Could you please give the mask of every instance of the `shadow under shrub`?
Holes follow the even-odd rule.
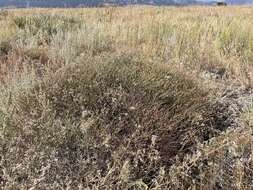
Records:
[[[10,41],[8,40],[3,40],[5,41],[1,41],[0,44],[0,56],[2,56],[6,55],[12,50],[12,46]]]

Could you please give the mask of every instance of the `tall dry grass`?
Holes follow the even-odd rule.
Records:
[[[252,189],[252,120],[253,38],[253,9],[248,7],[164,7],[133,6],[121,8],[116,7],[84,9],[30,9],[10,10],[0,13],[0,154],[0,188],[5,189],[152,189]]]

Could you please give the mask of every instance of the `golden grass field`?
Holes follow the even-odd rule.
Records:
[[[210,190],[226,189],[230,190],[253,189],[252,131],[253,121],[253,7],[248,6],[208,7],[203,6],[173,7],[129,6],[119,7],[72,9],[10,9],[0,11],[0,189],[71,189],[102,190],[106,189],[153,190],[175,189]]]

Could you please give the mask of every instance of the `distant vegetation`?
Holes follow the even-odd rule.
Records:
[[[252,155],[253,96],[253,7],[184,7],[178,8],[137,6],[135,7],[121,7],[74,9],[21,9],[0,11],[0,189],[127,189],[131,190],[200,189],[206,190],[211,189],[252,189],[253,164]]]

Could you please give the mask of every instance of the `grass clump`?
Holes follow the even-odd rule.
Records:
[[[24,35],[33,36],[35,36],[46,43],[46,44],[51,42],[52,36],[56,35],[59,32],[65,32],[69,30],[73,30],[77,29],[80,25],[80,21],[73,18],[61,16],[55,15],[57,16],[47,15],[35,15],[33,16],[28,16],[14,17],[13,20],[18,29],[24,32]]]
[[[154,65],[135,60],[124,55],[117,57],[109,57],[92,59],[72,66],[67,67],[51,76],[44,82],[36,84],[31,90],[23,92],[13,99],[15,110],[12,116],[12,126],[7,126],[12,135],[4,145],[10,148],[1,153],[6,157],[14,156],[9,143],[29,143],[29,146],[19,147],[19,154],[24,156],[22,160],[16,159],[7,162],[3,167],[10,168],[17,164],[24,166],[25,162],[30,162],[28,168],[23,168],[21,173],[9,173],[15,181],[11,182],[6,179],[5,185],[9,187],[14,184],[22,184],[28,188],[32,185],[33,181],[41,175],[43,175],[45,185],[56,187],[51,172],[61,170],[60,181],[71,181],[75,179],[75,183],[70,182],[69,186],[74,188],[74,184],[84,181],[83,186],[98,177],[104,180],[94,181],[92,187],[116,187],[123,188],[139,186],[144,187],[155,187],[152,181],[159,179],[159,172],[164,166],[168,170],[175,157],[191,150],[198,140],[202,141],[205,137],[199,131],[210,130],[210,137],[215,134],[212,129],[205,125],[199,128],[193,121],[199,117],[204,110],[206,99],[206,93],[200,89],[195,83],[180,73],[174,74],[165,66]],[[50,166],[44,174],[38,172],[43,169],[41,163],[45,158]],[[120,176],[127,179],[122,180],[115,174],[127,172],[121,170],[127,170],[128,176]],[[187,131],[191,131],[196,139],[188,139]],[[53,159],[61,160],[56,166]],[[26,177],[31,171],[33,176]],[[36,158],[29,157],[36,153]],[[137,184],[137,179],[144,181]],[[199,94],[194,93],[198,89]],[[29,147],[33,147],[32,151]]]

